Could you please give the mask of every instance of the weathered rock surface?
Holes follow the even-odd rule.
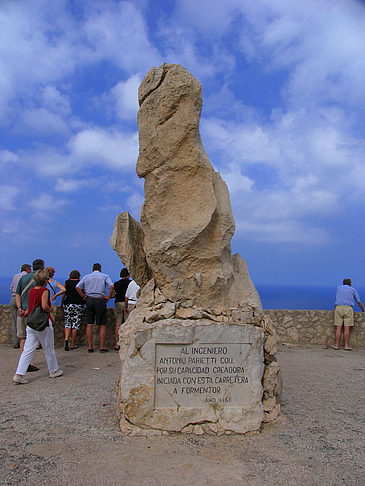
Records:
[[[275,389],[279,374],[276,359],[276,332],[270,319],[263,314],[260,298],[249,276],[246,263],[238,254],[231,255],[231,241],[235,228],[228,190],[219,173],[214,170],[204,150],[199,133],[199,123],[202,105],[201,84],[181,65],[164,64],[150,70],[140,85],[138,119],[140,147],[136,173],[145,179],[145,199],[141,213],[141,225],[126,213],[120,214],[116,221],[111,243],[142,289],[137,304],[120,331],[120,353],[122,364],[119,390],[120,428],[128,434],[177,432],[203,434],[243,433],[258,430],[262,421],[273,421],[281,410]],[[267,372],[262,383],[265,365]]]
[[[153,277],[162,293],[171,301],[183,301],[188,305],[211,306],[225,308],[247,303],[262,311],[260,299],[249,277],[246,264],[238,255],[232,256],[230,242],[234,233],[235,225],[226,184],[214,170],[204,150],[199,133],[199,123],[202,105],[201,84],[181,65],[165,65],[151,69],[142,82],[139,91],[140,109],[138,113],[139,139],[140,148],[137,164],[137,174],[145,179],[145,199],[141,215],[141,231],[136,229],[136,222],[127,221],[125,216],[116,222],[112,244],[139,284],[144,285],[146,275]],[[140,269],[133,274],[132,268],[136,268],[138,262],[145,260],[139,252],[141,240],[147,263],[140,279]],[[126,241],[130,248],[136,247],[136,255],[126,249]],[[124,234],[128,229],[133,229],[131,237]]]
[[[146,284],[151,277],[151,272],[146,261],[143,245],[144,236],[140,224],[130,216],[128,212],[124,212],[119,214],[116,219],[113,233],[110,242],[112,247],[118,254],[122,262],[127,262],[127,267],[138,284],[142,287]]]

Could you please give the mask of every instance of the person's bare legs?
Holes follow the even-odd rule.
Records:
[[[344,326],[344,335],[345,345],[345,349],[351,349],[349,345],[350,331],[350,326]]]
[[[115,349],[117,349],[119,340],[119,331],[120,325],[123,323],[119,322],[116,322],[115,325]]]
[[[75,340],[77,335],[77,329],[72,329],[71,340],[71,348],[74,348],[75,344]]]
[[[106,329],[106,325],[100,325],[100,349],[105,349],[105,345]]]
[[[68,341],[70,336],[71,330],[70,328],[66,327],[65,328],[65,340],[67,340]]]
[[[339,345],[341,337],[342,329],[342,324],[341,326],[337,326],[336,333],[336,341],[335,348],[338,349],[339,347]]]
[[[87,324],[86,330],[86,334],[88,345],[89,350],[93,349],[93,336],[92,334],[93,324]]]

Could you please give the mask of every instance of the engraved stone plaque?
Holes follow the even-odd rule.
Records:
[[[155,359],[155,409],[162,408],[182,407],[187,408],[208,407],[215,403],[229,406],[250,407],[251,385],[251,369],[249,357],[250,343],[201,343],[199,344],[156,344]]]
[[[263,419],[262,390],[262,378],[264,367],[263,342],[264,335],[262,329],[251,325],[213,322],[207,319],[194,320],[166,319],[151,324],[147,323],[133,334],[123,366],[121,377],[121,385],[124,419],[135,426],[157,430],[180,431],[187,427],[203,424],[216,432],[230,431],[240,433],[258,429]]]

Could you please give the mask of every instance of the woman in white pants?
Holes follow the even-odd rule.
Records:
[[[24,377],[39,342],[41,343],[47,364],[50,378],[55,378],[63,375],[63,371],[59,369],[54,346],[54,338],[53,321],[50,315],[52,308],[49,290],[46,288],[49,277],[48,272],[39,269],[34,275],[36,286],[31,289],[29,293],[28,316],[39,300],[44,311],[48,312],[49,326],[42,331],[36,331],[26,325],[26,338],[23,351],[20,357],[16,373],[13,378],[14,384],[25,384],[30,381]]]

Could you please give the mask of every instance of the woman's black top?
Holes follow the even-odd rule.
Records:
[[[127,289],[130,282],[130,280],[128,279],[122,279],[114,283],[115,299],[115,303],[120,302],[124,302],[125,298],[125,294]]]
[[[65,286],[66,290],[64,302],[63,303],[67,305],[70,304],[75,304],[84,305],[84,300],[78,293],[75,287],[76,287],[80,280],[70,280],[70,279],[65,282]]]

